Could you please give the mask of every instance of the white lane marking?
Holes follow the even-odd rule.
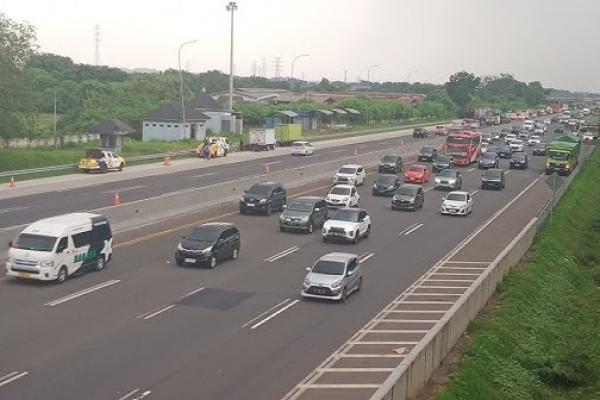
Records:
[[[174,304],[165,307],[157,311],[147,315],[143,314],[137,317],[138,319],[141,318],[144,320],[147,320],[152,318],[162,313],[167,311],[172,308],[176,306]]]
[[[20,211],[25,210],[31,208],[29,207],[22,207],[16,206],[18,207],[12,207],[0,210],[0,214],[11,213],[9,212]]]
[[[144,391],[141,395],[134,398],[131,400],[140,400],[146,397],[151,394],[151,391],[149,390]]]
[[[483,261],[447,261],[444,263],[449,264],[482,264],[487,265],[491,263],[491,261],[481,262]]]
[[[351,353],[346,353],[342,354],[338,354],[333,357],[336,358],[405,358],[406,356],[407,355],[395,354],[372,354],[366,353],[362,354],[356,353],[349,354]]]
[[[405,236],[407,236],[414,232],[420,228],[425,224],[422,223],[414,225],[412,228],[411,228],[407,230],[402,233]]]
[[[243,328],[251,324],[255,321],[261,318],[265,315],[279,307],[288,302],[292,300],[288,298],[279,303],[272,307],[255,317],[248,321],[242,325]]]
[[[147,186],[143,185],[137,185],[139,186],[134,186],[117,189],[103,192],[103,194],[111,194],[124,192],[131,191],[139,189],[147,188]]]
[[[333,150],[332,153],[336,153],[348,151],[345,149],[339,149],[337,150]]]
[[[60,304],[64,303],[77,298],[94,292],[101,289],[111,286],[120,282],[120,280],[110,280],[103,283],[93,286],[63,297],[44,304],[47,306],[53,307]]]
[[[264,165],[273,165],[282,163],[282,161],[274,161],[270,162],[264,163]]]
[[[253,330],[261,326],[278,315],[297,304],[300,300],[296,299],[278,310],[272,314],[253,325],[252,325],[250,329]]]
[[[396,369],[392,368],[378,368],[372,367],[374,368],[318,368],[317,371],[320,372],[392,372]]]
[[[4,380],[9,378],[19,373],[19,371],[14,371],[4,376],[0,377],[0,382],[4,381]]]
[[[476,170],[478,168],[472,167],[474,168],[467,169],[466,172],[468,173]]]
[[[472,196],[478,193],[479,191],[479,189],[477,189],[472,192],[469,194]]]
[[[359,258],[359,263],[361,263],[361,264],[365,262],[371,258],[376,254],[374,253],[370,253],[368,254],[367,254],[363,257]]]
[[[124,396],[118,399],[119,400],[125,400],[134,394],[140,391],[139,387],[138,389],[136,389],[132,391]]]
[[[207,173],[196,175],[191,176],[191,178],[198,178],[205,177],[209,176],[216,175],[216,172],[211,172],[213,173]]]
[[[507,175],[513,171],[511,170],[509,170],[505,172],[505,175]]]
[[[201,287],[199,288],[194,290],[186,294],[181,297],[180,296],[180,300],[193,295],[202,291],[206,288],[205,287]]]
[[[425,193],[430,191],[434,189],[434,187],[428,187],[424,189],[423,192]]]
[[[307,384],[305,385],[298,385],[299,388],[306,389],[377,389],[382,385],[376,384]]]
[[[0,387],[1,387],[17,380],[29,374],[29,372],[25,371],[24,372],[14,371],[13,373],[9,374],[3,378],[3,379],[5,380],[0,381]],[[5,379],[7,376],[10,377],[6,379]]]
[[[289,248],[278,253],[272,256],[265,259],[264,261],[270,263],[293,253],[300,250],[301,249],[297,246],[292,246],[294,247]]]
[[[547,175],[545,172],[541,174],[540,175],[539,177],[540,179]]]

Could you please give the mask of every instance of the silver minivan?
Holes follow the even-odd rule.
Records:
[[[311,267],[305,268],[308,272],[304,280],[301,294],[303,297],[334,300],[344,302],[350,294],[361,289],[363,281],[362,273],[362,269],[357,255],[348,253],[340,253],[336,252],[327,254],[323,256]]]

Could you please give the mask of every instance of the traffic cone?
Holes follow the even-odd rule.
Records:
[[[118,206],[121,205],[121,201],[120,196],[118,192],[115,192],[115,194],[113,204],[114,206]]]
[[[358,156],[358,150],[356,147],[354,150],[354,156]]]
[[[13,188],[17,186],[16,185],[15,182],[14,177],[11,176],[9,183],[9,188]]]
[[[269,174],[271,173],[270,169],[270,165],[268,164],[264,164],[263,171],[264,174]]]
[[[164,166],[170,166],[172,165],[171,161],[170,156],[165,156],[164,159]]]

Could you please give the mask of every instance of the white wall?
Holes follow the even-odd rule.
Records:
[[[153,121],[143,120],[143,141],[160,140],[171,141],[175,141],[190,137],[190,127],[189,123],[186,123],[185,132],[182,132],[181,123],[160,121]]]

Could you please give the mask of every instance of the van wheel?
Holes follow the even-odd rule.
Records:
[[[57,284],[61,284],[65,282],[67,280],[68,276],[68,272],[66,267],[64,265],[59,271],[58,276],[57,274],[56,282]]]
[[[359,231],[357,231],[359,230],[355,231],[354,239],[353,242],[354,244],[358,244],[359,243],[360,235]]]
[[[119,166],[118,170],[121,172],[123,171],[124,165],[122,162]]]
[[[96,263],[96,271],[101,271],[105,268],[106,264],[103,256],[101,256],[97,258]]]
[[[239,253],[239,249],[237,248],[235,248],[232,253],[232,259],[235,260],[238,258]]]
[[[216,257],[212,256],[211,257],[209,261],[209,267],[210,269],[214,269],[215,268],[217,264],[217,260]]]
[[[370,234],[371,229],[371,225],[369,225],[364,235],[365,238],[368,238]]]
[[[360,279],[359,277],[359,281],[357,285],[356,290],[358,293],[362,288],[363,280],[362,276]]]

